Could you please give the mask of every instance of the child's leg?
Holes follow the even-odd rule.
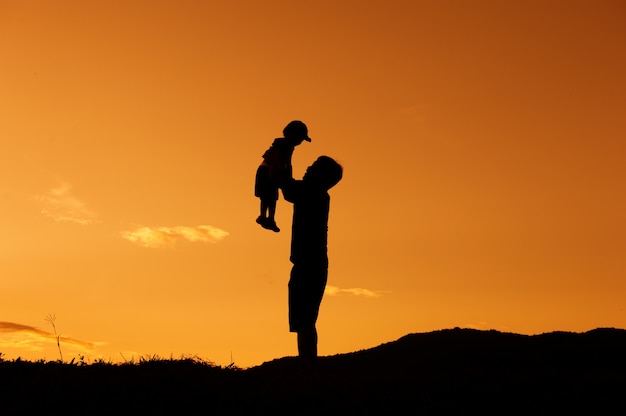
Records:
[[[267,205],[265,200],[261,198],[260,201],[260,215],[257,217],[256,222],[261,225],[265,227],[264,225],[267,219],[266,216],[267,209]]]
[[[267,208],[267,217],[270,221],[274,221],[275,219],[276,205],[277,201],[275,200],[271,200],[273,201],[268,201]]]
[[[268,216],[266,221],[265,228],[267,228],[275,232],[279,232],[280,230],[276,224],[275,220],[275,216],[276,206],[277,200],[270,200],[272,201],[268,201]]]

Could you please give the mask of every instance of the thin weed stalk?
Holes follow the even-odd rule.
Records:
[[[54,333],[57,343],[57,345],[60,357],[60,362],[63,362],[62,349],[61,351],[60,340],[60,336],[57,332],[55,324],[56,317],[55,314],[48,314],[48,316],[44,319],[52,325]]]

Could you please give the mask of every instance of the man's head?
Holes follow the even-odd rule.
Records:
[[[343,173],[343,167],[329,156],[320,156],[312,165],[308,167],[304,175],[303,180],[318,184],[323,188],[327,190],[333,187],[342,179]]]
[[[298,120],[294,120],[287,124],[287,125],[283,130],[283,136],[286,138],[295,142],[301,143],[302,141],[306,141],[311,142],[311,138],[308,137],[308,129],[304,122]]]

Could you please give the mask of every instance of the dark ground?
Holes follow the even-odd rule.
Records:
[[[558,332],[529,336],[491,331],[453,329],[420,334],[412,334],[368,350],[320,358],[314,378],[304,377],[295,358],[282,358],[249,369],[223,368],[193,359],[170,360],[154,359],[132,364],[91,363],[86,365],[52,362],[0,361],[0,415],[22,414],[138,414],[214,415],[231,414],[360,415],[413,414],[418,415],[441,414],[556,415],[572,413],[581,414],[626,414],[626,329],[598,329],[583,333]]]

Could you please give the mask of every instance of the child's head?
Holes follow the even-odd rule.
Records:
[[[329,156],[320,156],[312,165],[308,167],[304,175],[303,180],[313,182],[320,185],[323,188],[327,190],[333,187],[342,179],[343,173],[343,167],[337,162]]]
[[[296,145],[302,143],[302,141],[306,141],[311,142],[311,138],[308,137],[308,128],[303,122],[298,120],[294,120],[287,124],[287,125],[283,130],[283,136],[290,141]]]

